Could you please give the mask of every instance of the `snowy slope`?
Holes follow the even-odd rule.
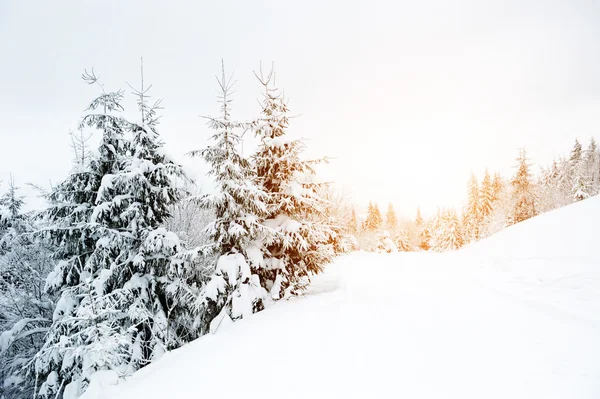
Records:
[[[137,398],[267,398],[271,397],[364,398],[396,397],[415,398],[600,398],[600,254],[592,233],[600,220],[600,198],[594,198],[541,216],[505,230],[488,239],[453,253],[442,254],[424,253],[373,254],[357,253],[341,258],[313,283],[308,296],[280,303],[260,313],[166,355],[162,359],[115,386],[100,377],[84,398],[128,399]]]

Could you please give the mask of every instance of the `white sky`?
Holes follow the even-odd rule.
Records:
[[[58,182],[69,170],[71,157],[67,132],[75,128],[85,106],[98,93],[79,79],[84,69],[94,67],[108,89],[127,88],[125,82],[137,83],[140,56],[144,57],[146,81],[154,84],[153,95],[165,99],[161,130],[169,151],[202,178],[202,166],[182,156],[187,150],[204,147],[209,133],[200,116],[217,112],[214,75],[219,71],[221,57],[238,80],[234,111],[240,119],[251,119],[259,110],[256,100],[261,91],[251,72],[260,64],[275,61],[279,85],[286,90],[293,113],[302,115],[292,121],[291,134],[308,138],[309,156],[327,155],[335,158],[324,175],[350,190],[359,205],[375,199],[383,207],[392,200],[399,213],[413,215],[418,204],[428,214],[438,205],[456,206],[462,202],[470,172],[481,175],[485,167],[509,174],[519,146],[526,146],[534,162],[545,164],[553,157],[567,151],[577,135],[586,143],[593,134],[600,139],[600,2],[592,0],[548,1],[515,0],[488,2],[474,0],[444,1],[246,1],[60,1],[56,2],[0,0],[0,179],[6,181],[11,171],[20,184]]]

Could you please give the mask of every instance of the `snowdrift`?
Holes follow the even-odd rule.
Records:
[[[84,396],[85,399],[220,398],[352,398],[404,397],[409,398],[600,398],[600,257],[594,233],[600,220],[600,198],[594,198],[531,219],[454,253],[406,253],[384,254],[356,253],[341,258],[316,280],[305,297],[278,303],[264,311],[170,353],[126,380],[119,380],[110,372],[99,373]]]
[[[597,260],[600,256],[600,243],[598,234],[594,234],[600,227],[600,196],[598,196],[558,209],[530,219],[502,230],[488,238],[479,242],[467,246],[462,249],[470,253],[495,257],[542,258],[578,258],[589,257]]]

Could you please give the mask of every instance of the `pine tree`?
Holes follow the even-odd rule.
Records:
[[[508,224],[513,224],[521,222],[538,214],[538,209],[537,198],[534,191],[535,189],[531,179],[530,167],[525,149],[521,149],[517,161],[517,171],[511,182],[512,190],[512,211],[509,217]]]
[[[582,152],[582,146],[578,140],[577,138],[571,151],[569,160],[572,166],[575,167],[582,159],[583,150]]]
[[[398,223],[396,215],[392,204],[390,203],[389,202],[388,207],[386,214],[386,224],[387,228],[393,231],[397,229]]]
[[[480,227],[482,220],[480,197],[480,193],[477,180],[474,174],[472,174],[468,186],[468,200],[467,205],[463,214],[463,218],[464,238],[465,242],[477,241],[480,237]]]
[[[500,174],[497,171],[494,175],[492,183],[492,202],[494,203],[500,200],[500,197],[504,189],[504,181]]]
[[[378,218],[378,208],[376,211],[376,205],[374,205],[370,200],[368,207],[367,215],[366,219],[364,223],[364,229],[367,230],[372,231],[377,230],[380,226],[380,215]]]
[[[203,315],[202,328],[203,332],[216,330],[221,325],[247,316],[262,309],[267,295],[260,278],[260,273],[266,267],[261,255],[262,249],[260,240],[268,231],[260,222],[267,216],[267,194],[258,188],[257,177],[248,159],[244,158],[240,152],[241,136],[252,125],[232,120],[230,113],[233,85],[231,77],[227,78],[222,64],[222,75],[217,80],[220,89],[219,102],[221,106],[219,117],[208,117],[208,125],[214,132],[211,138],[212,144],[201,150],[190,151],[189,155],[193,157],[201,156],[210,167],[209,174],[215,179],[216,191],[198,198],[199,205],[205,209],[214,209],[216,219],[207,227],[210,243],[197,249],[196,253],[206,256],[212,256],[215,260],[212,275],[202,292],[197,303]]]
[[[425,250],[430,250],[431,233],[429,223],[425,223],[421,215],[420,208],[417,208],[417,212],[416,216],[415,223],[417,230],[418,241],[417,245],[420,249]]]
[[[333,227],[326,216],[328,204],[321,194],[325,186],[317,182],[315,165],[328,162],[326,159],[302,160],[301,155],[304,145],[302,141],[288,138],[287,131],[289,121],[287,105],[283,96],[274,85],[274,70],[264,76],[261,69],[260,75],[255,74],[264,89],[261,115],[256,125],[256,134],[261,140],[258,150],[253,158],[260,187],[267,195],[267,212],[264,224],[273,233],[267,236],[265,253],[266,267],[261,272],[261,281],[266,289],[270,289],[270,298],[277,299],[302,293],[310,281],[310,276],[323,270],[324,266],[332,260],[334,240],[343,234],[342,229]]]
[[[589,173],[588,165],[581,145],[577,139],[571,152],[569,160],[571,169],[571,190],[574,201],[579,201],[583,199],[588,198],[593,190],[592,185],[592,177]]]
[[[142,118],[139,124],[129,122],[120,116],[122,92],[103,93],[87,107],[90,112],[82,120],[81,127],[95,128],[103,133],[98,154],[84,170],[79,164],[70,177],[51,193],[52,206],[47,213],[50,238],[60,245],[59,260],[46,283],[46,291],[60,295],[46,342],[36,359],[36,370],[43,382],[38,393],[42,397],[54,397],[64,388],[65,394],[82,394],[95,371],[107,369],[122,375],[130,374],[160,356],[167,350],[176,348],[195,336],[191,327],[192,311],[177,295],[180,291],[190,292],[196,284],[195,275],[181,264],[172,262],[172,257],[180,251],[179,238],[161,227],[169,216],[168,208],[186,194],[174,184],[185,177],[181,168],[164,154],[157,130],[159,102],[148,107],[146,91],[143,86],[136,93]],[[89,84],[97,83],[97,78],[92,74],[84,76]]]
[[[403,229],[398,232],[398,233],[395,238],[395,244],[399,252],[409,252],[413,250],[413,248],[408,237],[407,231]]]
[[[487,169],[485,171],[484,177],[481,184],[479,198],[480,196],[480,214],[482,219],[489,218],[493,212],[494,208],[494,195],[492,181],[489,173]]]
[[[582,165],[582,173],[585,177],[586,188],[585,189],[585,194],[589,197],[600,193],[600,155],[597,144],[594,138],[591,138],[589,145],[585,152]]]
[[[377,204],[375,203],[373,206],[373,223],[375,227],[375,229],[379,229],[383,223],[383,219],[381,213]]]
[[[420,228],[422,227],[424,222],[422,217],[421,214],[419,206],[417,209],[416,219],[415,217],[415,223],[418,228]]]
[[[438,211],[434,224],[433,243],[432,248],[437,251],[442,252],[442,251],[455,250],[461,247],[464,243],[460,222],[456,213],[454,210],[445,210],[441,211]]]
[[[419,248],[425,251],[430,250],[431,248],[432,236],[430,224],[429,222],[422,224],[420,231],[419,232]]]

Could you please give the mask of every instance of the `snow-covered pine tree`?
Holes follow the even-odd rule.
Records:
[[[482,221],[480,194],[477,178],[472,173],[468,186],[468,198],[466,207],[463,213],[463,221],[462,223],[464,230],[463,238],[465,242],[477,241],[480,237],[480,229]]]
[[[390,202],[387,209],[386,216],[386,227],[392,232],[396,230],[398,226],[398,221],[392,203]]]
[[[85,269],[102,233],[97,231],[96,225],[89,222],[95,206],[95,201],[103,176],[112,174],[123,168],[126,149],[124,120],[120,115],[123,92],[105,92],[102,87],[102,94],[87,107],[91,113],[87,121],[95,120],[102,135],[98,157],[91,160],[89,165],[75,165],[70,175],[48,194],[49,207],[43,215],[48,226],[44,230],[45,238],[56,246],[57,250],[53,257],[56,263],[46,282],[45,289],[48,293],[59,297],[53,316],[53,322],[43,347],[36,356],[35,367],[39,382],[37,394],[44,399],[63,396],[65,386],[82,378],[89,378],[96,368],[118,366],[120,345],[107,346],[105,342],[95,348],[98,352],[105,349],[104,362],[96,366],[91,358],[92,346],[101,333],[112,334],[117,332],[94,320],[95,313],[79,319],[78,305],[85,300],[91,305],[92,299],[89,274]],[[89,85],[97,82],[96,75],[84,73],[83,78]],[[80,394],[77,386],[75,394]]]
[[[419,231],[419,243],[418,245],[421,250],[427,251],[431,249],[432,236],[431,229],[431,222],[427,221],[422,224]]]
[[[395,231],[398,227],[398,219],[396,216],[396,211],[394,211],[394,207],[391,202],[389,203],[388,204],[388,208],[385,214],[385,222],[386,228],[387,228],[392,231]]]
[[[557,187],[559,173],[557,160],[555,158],[549,168],[541,168],[539,183],[540,185],[540,211],[544,212],[557,208],[559,202],[558,198],[559,194]]]
[[[435,250],[440,251],[444,251],[455,250],[461,247],[464,243],[460,222],[455,210],[451,209],[442,211],[439,218],[439,227],[436,231],[435,238]]]
[[[501,197],[505,187],[504,179],[502,177],[499,172],[495,172],[493,177],[492,184],[492,200],[494,203],[500,200]]]
[[[494,196],[491,176],[486,168],[484,175],[484,177],[481,183],[479,196],[480,200],[480,215],[482,219],[488,219],[493,212],[494,208]]]
[[[578,139],[576,139],[573,147],[570,154],[569,160],[572,166],[575,167],[582,159],[583,152],[581,143],[580,143]]]
[[[421,215],[420,208],[418,207],[415,221],[415,225],[417,230],[417,245],[420,249],[425,250],[430,250],[431,233],[429,223],[425,222]]]
[[[585,165],[585,173],[589,180],[590,189],[588,193],[591,196],[596,195],[600,193],[600,153],[597,144],[593,136],[590,141],[589,145],[585,153],[584,159]]]
[[[337,220],[328,221],[327,215],[328,203],[337,202],[330,194],[328,202],[323,197],[325,186],[317,181],[315,168],[317,164],[325,163],[327,159],[302,160],[301,155],[304,145],[301,140],[288,138],[287,134],[288,122],[288,108],[283,96],[274,85],[274,74],[273,69],[265,76],[261,70],[256,76],[264,90],[261,115],[256,124],[256,133],[260,140],[258,149],[253,158],[260,187],[267,193],[267,214],[264,223],[272,232],[265,241],[265,255],[267,266],[262,272],[262,282],[269,291],[271,299],[276,299],[302,293],[310,281],[310,276],[323,270],[324,266],[333,259],[333,244],[336,236],[344,234],[344,229],[332,228],[341,221]]]
[[[487,169],[486,168],[480,187],[479,200],[480,198],[480,214],[481,220],[479,232],[480,239],[486,237],[490,234],[489,227],[493,223],[495,207],[493,182],[492,179]]]
[[[57,253],[59,260],[46,283],[46,291],[60,295],[46,342],[36,358],[36,368],[41,384],[38,394],[42,399],[58,396],[75,397],[84,392],[93,373],[99,370],[110,370],[121,375],[130,374],[164,353],[196,337],[190,326],[191,311],[175,296],[182,290],[189,291],[194,289],[194,275],[182,271],[182,264],[170,262],[179,249],[179,237],[160,227],[169,216],[168,208],[185,194],[177,185],[177,180],[184,177],[181,167],[164,155],[157,131],[156,106],[148,107],[144,88],[136,93],[142,116],[140,123],[130,123],[120,116],[122,92],[104,92],[91,103],[79,127],[96,129],[102,133],[98,155],[87,165],[77,165],[73,173],[50,194],[52,205],[45,215],[52,226],[46,230],[60,249]],[[88,84],[98,83],[94,73],[83,75]]]
[[[371,200],[368,205],[367,216],[365,221],[364,222],[364,230],[373,231],[377,229],[379,227],[376,214],[375,213],[375,208]]]
[[[375,229],[379,229],[382,226],[383,220],[381,213],[377,204],[378,203],[374,203],[373,208],[373,224],[375,225]]]
[[[405,229],[401,229],[396,235],[394,242],[395,242],[396,247],[399,252],[408,252],[413,251],[413,247],[410,242],[407,231]]]
[[[193,157],[201,157],[210,167],[209,174],[214,178],[216,185],[216,192],[196,198],[200,207],[215,210],[215,220],[206,227],[210,243],[198,248],[190,253],[206,256],[211,256],[214,260],[212,275],[202,291],[196,303],[203,316],[201,326],[202,332],[215,331],[221,325],[247,316],[262,309],[267,295],[260,277],[266,266],[262,256],[262,247],[261,240],[268,231],[261,223],[267,215],[266,193],[259,188],[256,175],[250,163],[240,152],[241,135],[252,125],[232,120],[230,113],[233,83],[231,77],[226,77],[223,63],[221,77],[217,79],[220,90],[218,98],[220,105],[220,115],[216,117],[207,117],[209,126],[214,132],[211,138],[212,144],[203,149],[191,151],[189,155]]]
[[[574,201],[579,201],[589,197],[592,191],[592,185],[591,176],[588,175],[589,170],[588,169],[581,143],[576,139],[569,158],[571,180],[572,188],[571,186],[572,197]]]
[[[417,212],[415,220],[415,225],[419,228],[421,228],[423,225],[424,221],[421,215],[420,209],[418,206],[417,211]]]
[[[538,214],[538,202],[531,176],[528,160],[525,149],[520,149],[517,161],[517,171],[511,182],[512,191],[511,196],[512,209],[507,222],[510,225],[518,223],[528,219]]]

